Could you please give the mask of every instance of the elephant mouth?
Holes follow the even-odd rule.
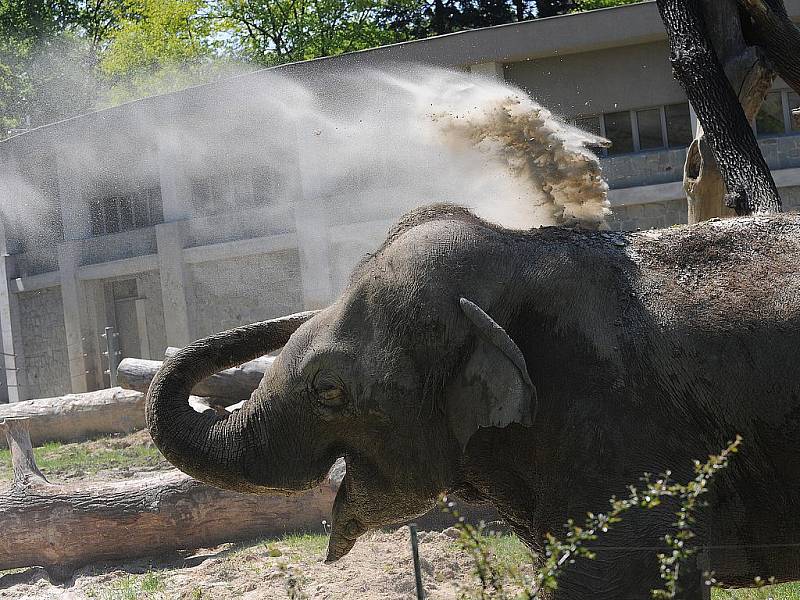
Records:
[[[336,495],[332,512],[331,530],[325,562],[332,563],[344,557],[351,551],[359,537],[371,530],[404,522],[426,513],[435,506],[437,494],[431,494],[415,482],[403,478],[387,477],[374,464],[359,457],[346,457],[346,471]]]

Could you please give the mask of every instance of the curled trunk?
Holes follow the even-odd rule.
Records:
[[[146,400],[146,422],[155,444],[169,461],[192,477],[219,487],[240,491],[263,491],[263,487],[248,483],[244,471],[248,450],[243,428],[244,410],[225,418],[212,411],[197,414],[187,402],[192,389],[198,382],[221,370],[238,365],[281,348],[296,329],[316,313],[306,312],[240,327],[199,340],[188,346],[166,361],[153,379]]]

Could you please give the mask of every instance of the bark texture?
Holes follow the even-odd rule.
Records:
[[[706,33],[728,79],[737,95],[748,122],[752,122],[774,80],[774,73],[763,60],[761,52],[745,43],[737,0],[706,0],[702,3]],[[684,171],[684,183],[688,204],[688,222],[692,224],[713,218],[735,216],[735,211],[725,205],[725,185],[713,152],[707,140],[702,126],[698,126],[695,138],[688,151]]]
[[[319,528],[322,519],[328,519],[339,479],[328,480],[316,488],[295,496],[257,496],[225,491],[205,485],[179,472],[174,471],[145,478],[106,483],[84,482],[67,485],[49,484],[36,467],[25,420],[7,419],[3,425],[12,453],[14,480],[10,487],[0,491],[0,518],[4,529],[0,544],[0,570],[34,565],[44,567],[57,577],[67,577],[77,567],[94,562],[152,555],[180,549],[189,549],[259,536]]]
[[[781,201],[776,187],[737,94],[727,77],[708,36],[703,5],[700,0],[657,0],[657,4],[669,38],[670,56],[674,74],[686,93],[703,129],[706,142],[713,153],[725,188],[724,204],[741,216],[755,212],[780,212]],[[686,164],[690,176],[693,172],[690,165]],[[702,148],[698,147],[694,159]]]

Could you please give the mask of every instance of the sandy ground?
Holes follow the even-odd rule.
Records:
[[[174,598],[192,600],[242,598],[248,600],[282,598],[392,600],[408,600],[416,596],[408,528],[403,528],[391,533],[371,533],[361,540],[347,557],[334,564],[325,564],[318,538],[310,544],[291,543],[291,540],[245,545],[226,545],[198,551],[186,557],[135,560],[113,566],[90,565],[77,572],[72,580],[63,585],[52,585],[43,569],[34,568],[0,577],[0,598],[77,600],[82,599]],[[455,529],[443,532],[419,532],[420,552],[426,598],[433,600],[456,600],[461,592],[474,587],[471,560],[454,543]]]

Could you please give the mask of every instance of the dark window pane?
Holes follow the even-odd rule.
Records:
[[[192,182],[192,199],[195,209],[200,213],[210,214],[210,210],[212,205],[212,193],[210,181],[203,179],[199,179]]]
[[[114,233],[119,231],[118,199],[119,198],[113,197],[111,198],[107,198],[103,200],[103,205],[105,220],[105,233]]]
[[[612,155],[616,154],[629,153],[634,151],[630,113],[627,111],[622,112],[610,113],[604,116],[606,137],[613,143],[608,152]]]
[[[146,190],[136,194],[133,200],[133,209],[135,224],[137,228],[149,225],[148,198],[148,193]]]
[[[800,108],[800,94],[790,91],[788,95],[789,110],[792,111]],[[792,131],[800,131],[800,115],[790,117],[791,121],[790,122]]]
[[[98,236],[104,234],[104,218],[102,204],[100,200],[94,200],[90,202],[90,222],[92,235]]]
[[[129,230],[134,228],[133,208],[130,197],[122,197],[120,200],[120,215],[121,221],[120,226],[122,230]]]
[[[689,107],[689,103],[679,103],[665,106],[665,112],[667,129],[668,145],[673,148],[689,146],[693,140]]]
[[[575,121],[575,125],[579,128],[598,136],[601,136],[600,118],[596,115],[592,116],[579,117]]]
[[[759,112],[756,117],[756,131],[759,136],[766,136],[770,135],[781,134],[785,132],[781,92],[770,92],[763,103]]]
[[[660,109],[650,109],[637,111],[637,115],[640,149],[644,150],[664,147],[662,132]]]
[[[163,205],[160,187],[153,187],[149,189],[147,194],[149,207],[149,220],[148,224],[152,225],[163,222]]]
[[[138,298],[137,283],[136,279],[126,279],[124,280],[112,281],[112,286],[113,296],[115,300],[130,298]]]

